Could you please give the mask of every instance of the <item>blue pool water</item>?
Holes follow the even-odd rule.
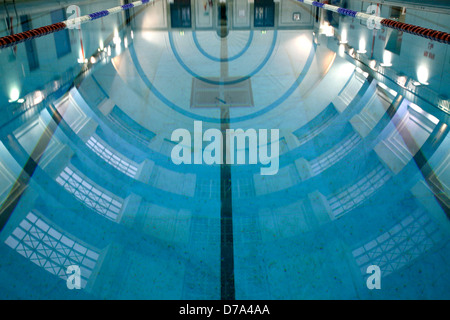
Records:
[[[449,102],[450,58],[448,45],[388,28],[371,28],[363,21],[290,0],[268,1],[227,0],[226,4],[197,0],[173,2],[157,1],[82,24],[80,28],[67,29],[0,50],[0,299],[166,299],[170,300],[235,299],[269,300],[316,299],[450,299],[450,171]],[[83,15],[130,3],[125,1],[78,1],[73,9],[57,1],[29,2],[6,2],[1,10],[0,37],[70,19],[78,12]],[[404,1],[404,7],[376,6],[376,13],[382,17],[447,32],[450,7]],[[361,12],[368,10],[368,1],[329,1],[334,5]],[[238,138],[226,133],[240,128],[249,134],[241,146]],[[220,159],[209,165],[207,159]]]

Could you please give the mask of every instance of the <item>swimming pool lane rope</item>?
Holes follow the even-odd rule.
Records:
[[[380,24],[386,27],[398,30],[418,36],[422,37],[439,42],[449,44],[450,42],[450,34],[445,32],[435,30],[421,27],[377,16],[366,13],[359,12],[352,10],[339,7],[315,1],[307,0],[296,0],[296,1],[338,13],[342,15],[350,16],[366,22],[370,20],[373,24]]]
[[[105,10],[93,13],[73,19],[69,19],[61,22],[0,38],[0,49],[12,46],[22,42],[62,30],[68,28],[72,28],[84,23],[91,21],[116,13],[146,4],[156,0],[142,0]],[[450,44],[450,34],[445,32],[435,30],[421,27],[385,18],[335,6],[315,1],[307,0],[296,0],[296,1],[338,13],[343,15],[350,16],[365,21],[371,21],[376,24],[378,23],[386,27],[398,30],[442,43]]]
[[[29,40],[66,29],[67,28],[73,28],[82,24],[88,22],[113,14],[156,1],[154,0],[144,0],[140,1],[137,1],[127,4],[100,11],[72,19],[70,19],[57,23],[23,32],[8,36],[2,37],[0,39],[0,49],[9,47],[25,41]]]

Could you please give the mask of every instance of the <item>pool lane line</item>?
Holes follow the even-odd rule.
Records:
[[[142,0],[120,6],[97,12],[91,14],[42,27],[16,34],[3,37],[0,38],[0,49],[13,46],[19,43],[69,28],[119,12],[143,5],[156,0]],[[365,21],[372,21],[392,29],[400,30],[404,32],[439,42],[449,44],[450,42],[450,34],[445,32],[422,27],[380,17],[373,15],[318,2],[309,0],[294,0],[296,1],[338,13],[342,15],[350,16]]]
[[[157,0],[142,0],[127,4],[96,12],[90,14],[56,23],[46,26],[15,34],[3,37],[0,38],[0,49],[10,47],[22,42],[47,35],[56,32],[63,30],[67,28],[73,28],[82,24],[88,22],[113,14],[153,2]]]
[[[330,11],[338,13],[342,15],[349,16],[366,22],[370,21],[376,24],[380,24],[386,27],[393,29],[400,30],[404,32],[425,38],[436,41],[441,43],[450,44],[450,34],[445,32],[422,27],[401,22],[373,15],[339,7],[315,1],[309,0],[294,0],[296,1]]]
[[[220,199],[221,203],[220,212],[220,232],[221,236],[220,241],[220,252],[221,296],[221,300],[235,300],[235,285],[234,262],[233,218],[232,215],[232,188],[231,165],[226,163],[227,155],[230,151],[229,144],[222,141],[222,163],[220,166]],[[228,129],[230,129],[230,108],[224,104],[220,104],[220,129],[224,138]],[[227,37],[221,38],[220,56],[224,57],[228,56],[228,44]],[[228,62],[223,62],[220,66],[220,76],[221,80],[229,77],[229,69]],[[220,98],[224,101],[225,83],[220,85]],[[220,27],[223,34],[227,34],[228,23]]]

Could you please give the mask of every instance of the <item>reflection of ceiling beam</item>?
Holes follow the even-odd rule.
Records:
[[[391,6],[405,7],[406,8],[430,12],[442,13],[446,14],[450,14],[450,2],[447,0],[360,0],[364,2],[375,3],[383,4]]]

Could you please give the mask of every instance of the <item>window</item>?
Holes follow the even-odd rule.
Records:
[[[352,252],[357,264],[360,268],[362,275],[366,276],[367,266],[375,264],[379,266],[382,272],[383,277],[401,268],[427,251],[437,243],[442,240],[442,235],[437,226],[428,216],[424,209],[418,208],[410,215],[394,226],[388,231],[358,248]]]
[[[330,167],[337,162],[352,150],[361,140],[360,136],[356,133],[348,135],[350,136],[346,138],[337,146],[336,146],[324,154],[317,158],[311,161],[311,167],[313,176],[317,175],[323,171]]]
[[[59,176],[56,181],[68,191],[74,195],[78,200],[101,215],[113,221],[117,221],[123,202],[120,198],[115,199],[111,196],[110,196],[96,188],[82,178],[70,168],[66,167]]]
[[[383,186],[385,182],[389,180],[391,175],[380,163],[380,165],[370,172],[370,173],[360,180],[354,185],[328,198],[329,204],[333,213],[336,218],[353,209],[375,193],[375,191]]]
[[[114,106],[108,117],[114,124],[116,124],[119,130],[123,130],[124,133],[132,139],[141,143],[146,146],[147,146],[150,141],[155,137],[155,133],[150,131],[131,118],[117,106]]]
[[[43,220],[30,212],[20,223],[5,241],[6,244],[23,256],[52,274],[56,275],[63,279],[67,279],[66,271],[68,266],[73,265],[79,266],[81,271],[81,288],[85,287],[90,277],[99,257],[99,253],[87,248],[78,242],[66,236],[61,232],[52,227]]]
[[[331,104],[326,108],[318,115],[314,119],[310,121],[304,126],[294,131],[293,133],[298,139],[300,145],[305,143],[318,135],[328,127],[335,118],[339,115],[338,111],[334,108],[333,104]]]
[[[255,19],[262,20],[260,19],[264,19],[264,8],[262,7],[256,7],[255,10]]]
[[[131,164],[130,161],[124,160],[124,157],[120,157],[116,154],[111,151],[104,142],[100,142],[100,139],[95,137],[91,136],[86,143],[86,145],[100,157],[109,164],[118,170],[129,176],[133,179],[136,175],[137,171],[137,167]]]
[[[170,4],[171,24],[172,28],[191,28],[191,5],[189,0],[177,0]]]
[[[274,14],[275,6],[273,0],[255,0],[254,3],[254,26],[257,27],[273,27],[274,25]]]

